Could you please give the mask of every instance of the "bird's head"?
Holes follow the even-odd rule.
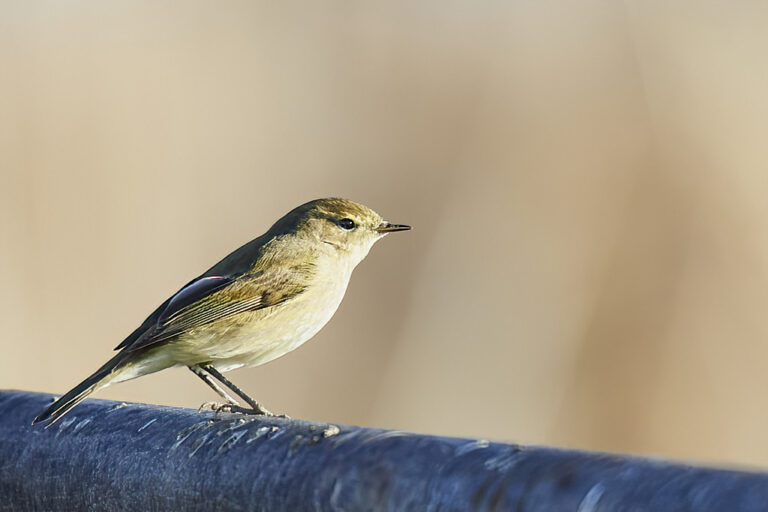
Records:
[[[364,205],[345,199],[337,198],[316,199],[298,207],[279,220],[272,229],[292,234],[311,241],[326,249],[335,251],[346,257],[351,258],[352,265],[357,265],[368,253],[373,244],[387,234],[393,232],[409,230],[411,226],[388,223],[377,213]]]

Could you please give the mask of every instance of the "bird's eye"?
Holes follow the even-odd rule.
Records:
[[[348,218],[340,219],[337,223],[340,227],[346,230],[350,230],[354,228],[355,228],[356,225],[354,221]]]

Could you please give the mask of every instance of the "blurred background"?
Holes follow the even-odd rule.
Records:
[[[344,302],[330,324],[302,348],[261,368],[234,371],[233,380],[272,409],[300,418],[519,442],[648,454],[729,464],[768,465],[768,171],[768,63],[768,6],[765,2],[564,0],[503,2],[201,2],[18,2],[2,0],[0,6],[0,311],[1,387],[63,393],[101,365],[119,342],[170,294],[300,203],[322,196],[343,196],[365,203],[392,221],[413,224],[414,231],[384,239],[356,271]],[[216,396],[186,369],[174,369],[106,389],[96,397],[194,407]]]

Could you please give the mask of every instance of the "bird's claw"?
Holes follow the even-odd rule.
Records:
[[[198,408],[198,412],[210,410],[217,414],[222,412],[229,413],[235,413],[251,415],[258,415],[270,417],[290,418],[286,415],[276,415],[262,406],[263,405],[257,403],[255,407],[251,408],[243,407],[237,404],[229,403],[205,402]]]
[[[213,401],[209,401],[211,402],[206,402],[200,405],[196,412],[201,412],[209,410],[217,413],[222,411],[227,412],[227,408],[233,404],[225,403],[220,403]]]

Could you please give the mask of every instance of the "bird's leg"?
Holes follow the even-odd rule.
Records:
[[[199,377],[215,391],[220,396],[227,402],[224,404],[218,404],[215,402],[206,402],[200,406],[199,410],[209,407],[213,410],[218,412],[220,410],[234,406],[239,407],[238,402],[230,395],[198,365],[199,366],[190,366],[188,367],[193,373]]]
[[[219,381],[245,401],[252,409],[247,409],[234,405],[228,407],[231,411],[244,413],[271,416],[275,415],[255,400],[250,397],[234,384],[225,377],[211,365],[199,365],[200,368],[208,373]]]

